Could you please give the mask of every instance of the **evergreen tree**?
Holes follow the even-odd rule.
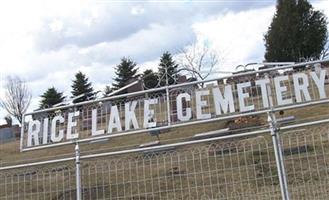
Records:
[[[10,127],[12,126],[13,120],[11,116],[9,115],[8,115],[4,117],[4,121],[5,120],[7,125]]]
[[[168,84],[171,85],[176,83],[178,76],[177,70],[178,66],[173,59],[171,54],[168,52],[164,52],[160,59],[160,61],[159,68],[158,68],[160,80],[160,85],[162,86],[166,85],[166,77],[168,80]],[[166,75],[166,71],[167,69],[167,73]]]
[[[327,32],[327,24],[325,15],[322,12],[314,10],[311,4],[306,0],[278,0],[277,5],[277,10],[272,20],[272,22],[264,38],[266,50],[265,57],[266,61],[271,62],[293,61],[298,63],[302,59],[310,60],[311,59],[318,59],[325,45]]]
[[[108,84],[107,87],[106,85],[103,93],[104,98],[105,97],[114,91],[113,90]]]
[[[117,65],[115,69],[116,70],[115,74],[118,76],[113,80],[115,81],[113,84],[113,90],[116,90],[121,88],[132,82],[132,81],[138,77],[136,65],[138,65],[130,59],[125,57],[121,59],[121,63],[118,65]],[[127,90],[124,90],[120,92],[117,94],[122,94],[127,93]]]
[[[84,96],[73,101],[75,103],[81,102],[83,101],[90,100],[93,96],[93,90],[91,82],[89,82],[87,77],[86,76],[86,75],[81,72],[77,72],[75,76],[75,80],[73,80],[72,89],[71,93],[73,94],[72,98],[76,97],[82,94],[84,94]]]
[[[158,78],[157,73],[154,72],[150,69],[143,71],[143,80],[145,89],[149,89],[157,87],[158,83]]]
[[[41,97],[40,105],[40,109],[44,108],[48,108],[53,106],[54,105],[62,102],[65,98],[62,92],[58,92],[55,87],[50,87],[52,88],[48,88],[40,97]]]

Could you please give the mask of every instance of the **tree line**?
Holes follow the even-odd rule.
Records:
[[[277,0],[276,11],[271,23],[266,34],[264,35],[265,51],[264,57],[266,62],[299,62],[318,59],[324,59],[329,57],[329,46],[328,42],[327,19],[323,12],[314,9],[312,5],[306,0]],[[155,88],[153,87],[175,84],[180,75],[180,72],[183,68],[191,74],[191,80],[203,80],[209,76],[213,67],[218,63],[217,56],[206,47],[199,48],[194,45],[191,49],[184,49],[180,52],[183,56],[184,61],[179,63],[179,68],[177,63],[169,52],[165,52],[161,57],[157,72],[150,69],[146,70],[141,74],[139,74],[137,64],[131,59],[126,57],[122,58],[120,63],[115,68],[115,72],[116,76],[112,85],[106,85],[102,95],[107,96],[112,92],[130,83],[129,82],[138,78],[143,80],[145,89]],[[17,77],[8,77],[5,86],[4,96],[0,100],[0,107],[4,108],[10,115],[14,117],[21,123],[23,113],[25,113],[30,104],[31,94],[24,81]],[[71,98],[74,98],[74,103],[80,102],[95,98],[95,92],[87,76],[81,72],[77,72],[71,86]],[[59,103],[63,102],[66,97],[54,87],[49,87],[41,96],[40,109],[54,106]],[[209,70],[204,75],[200,72],[205,69]],[[122,90],[120,94],[128,92],[126,90]],[[11,118],[6,118],[6,121],[11,122]]]
[[[136,80],[139,78],[142,80],[144,89],[149,89],[157,87],[166,85],[166,80],[168,80],[168,85],[175,84],[177,80],[180,75],[178,71],[178,65],[169,52],[164,52],[160,59],[160,62],[158,68],[158,72],[156,72],[151,69],[147,69],[141,74],[138,73],[138,68],[137,63],[130,58],[126,57],[122,58],[120,63],[115,67],[115,74],[116,76],[113,80],[112,85],[106,85],[103,92],[103,96],[107,96],[112,92],[117,90],[125,86],[131,82]],[[93,99],[95,98],[96,94],[88,77],[80,71],[75,74],[75,76],[71,86],[71,98],[74,98],[73,103],[76,103]],[[58,91],[55,87],[50,87],[41,95],[41,99],[39,108],[42,109],[51,107],[64,101],[66,97],[64,96],[63,92]],[[129,92],[125,89],[116,94],[123,94]]]

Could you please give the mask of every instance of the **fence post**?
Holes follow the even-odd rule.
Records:
[[[167,112],[168,126],[172,125],[171,124],[171,117],[170,108],[170,104],[169,89],[167,85],[166,87],[166,94],[167,108]]]
[[[290,199],[289,194],[286,175],[284,164],[282,149],[281,142],[279,134],[279,130],[277,126],[276,117],[275,119],[275,115],[272,111],[268,113],[268,121],[272,138],[272,142],[273,142],[275,156],[278,173],[279,180],[281,193],[283,200],[288,200]]]
[[[76,142],[75,147],[75,154],[76,160],[75,158],[76,170],[76,198],[77,200],[81,200],[81,181],[80,164],[80,151],[78,142]]]
[[[286,175],[283,158],[281,142],[279,134],[279,128],[278,128],[275,114],[273,110],[274,102],[273,104],[272,93],[272,88],[267,83],[266,89],[268,100],[269,107],[271,108],[271,111],[267,113],[268,117],[268,121],[273,144],[276,162],[276,166],[277,168],[280,186],[281,193],[282,197],[283,200],[290,200],[288,188]],[[267,78],[268,80],[269,75],[265,73],[265,78]]]
[[[171,124],[171,118],[170,107],[170,103],[169,90],[168,86],[169,86],[168,74],[167,67],[165,67],[166,83],[166,93],[167,109],[167,114],[168,126],[172,125]]]

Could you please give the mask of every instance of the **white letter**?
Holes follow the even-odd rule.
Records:
[[[104,130],[103,129],[97,130],[97,109],[92,109],[92,136],[94,136],[104,134]]]
[[[32,146],[32,138],[34,142],[34,145],[39,145],[39,139],[40,125],[40,121],[38,120],[34,120],[29,122],[28,133],[28,138],[27,145],[28,147]]]
[[[278,105],[281,105],[292,104],[292,99],[286,99],[284,100],[282,96],[282,93],[287,91],[287,87],[283,85],[282,87],[281,85],[281,81],[283,81],[288,80],[288,76],[277,76],[279,77],[275,77],[274,79],[276,94]]]
[[[110,116],[108,128],[108,133],[112,133],[113,132],[113,128],[116,128],[118,132],[122,131],[121,123],[119,114],[118,110],[117,105],[112,105],[111,107],[111,111]]]
[[[206,119],[211,118],[211,114],[209,113],[207,113],[203,114],[202,111],[202,107],[208,106],[207,105],[207,101],[203,101],[202,98],[202,96],[209,95],[209,90],[202,90],[200,91],[196,91],[196,107],[197,115],[197,119]]]
[[[78,112],[80,111],[77,111],[73,113],[71,111],[68,115],[68,119],[67,130],[67,136],[66,136],[68,140],[71,139],[75,139],[79,137],[79,135],[76,130],[74,135],[73,133],[72,135],[72,128],[76,126],[77,124],[77,122],[75,121],[73,121],[73,117],[78,117],[80,113]]]
[[[235,110],[233,98],[232,89],[231,85],[227,85],[224,89],[224,98],[218,87],[216,87],[212,89],[214,102],[215,106],[216,115],[221,115],[221,109],[225,115],[228,111],[229,108],[230,112],[230,113],[235,112]]]
[[[184,117],[183,113],[183,109],[182,100],[184,97],[186,102],[191,100],[191,96],[187,93],[182,93],[178,95],[176,99],[177,111],[177,116],[180,121],[187,121],[191,119],[191,108],[187,107],[186,108],[186,114]]]
[[[149,108],[151,104],[156,104],[158,103],[158,99],[150,99],[148,100],[144,100],[144,128],[156,127],[156,121],[153,119],[154,115],[154,110]]]
[[[239,100],[239,103],[240,111],[243,112],[249,111],[254,109],[254,105],[246,106],[245,103],[245,98],[249,98],[249,93],[244,93],[244,88],[252,86],[250,82],[244,82],[246,83],[241,83],[237,84],[237,88]]]
[[[49,120],[48,118],[44,118],[43,123],[43,144],[47,144],[48,140],[48,126]]]
[[[125,103],[125,130],[130,130],[130,125],[132,121],[132,124],[134,129],[138,129],[139,127],[136,117],[135,113],[135,109],[137,104],[137,101],[132,101],[131,103],[129,102]]]
[[[295,73],[297,74],[293,74],[293,79],[295,94],[297,103],[298,102],[302,102],[301,92],[303,92],[304,96],[306,101],[310,101],[311,99],[308,89],[309,83],[307,75],[303,73]],[[302,83],[300,83],[300,78],[302,81]]]
[[[326,98],[326,93],[324,88],[326,72],[325,70],[321,70],[320,73],[320,78],[317,76],[315,72],[310,72],[312,78],[318,88],[319,92],[320,99]]]
[[[269,101],[268,97],[267,88],[266,84],[269,84],[270,82],[270,80],[266,78],[267,79],[262,79],[255,81],[255,84],[260,86],[261,90],[262,99],[263,105],[264,108],[268,108],[269,106]]]
[[[63,138],[64,134],[64,130],[62,130],[62,129],[58,131],[58,136],[56,136],[56,130],[57,120],[60,123],[64,123],[64,118],[60,115],[55,116],[52,120],[51,135],[51,140],[54,142],[60,142]]]

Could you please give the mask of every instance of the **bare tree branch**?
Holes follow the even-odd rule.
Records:
[[[182,67],[181,70],[185,70],[189,72],[191,76],[202,80],[206,79],[211,73],[213,69],[218,63],[219,60],[217,54],[212,50],[205,45],[201,46],[194,43],[195,44],[189,46],[188,48],[180,49],[179,51],[182,55],[179,63]]]
[[[5,88],[5,92],[3,97],[0,101],[0,106],[6,110],[9,114],[18,120],[21,125],[22,123],[22,116],[27,110],[30,104],[31,98],[31,93],[28,88],[26,84],[18,77],[12,77],[8,76],[6,80]]]

